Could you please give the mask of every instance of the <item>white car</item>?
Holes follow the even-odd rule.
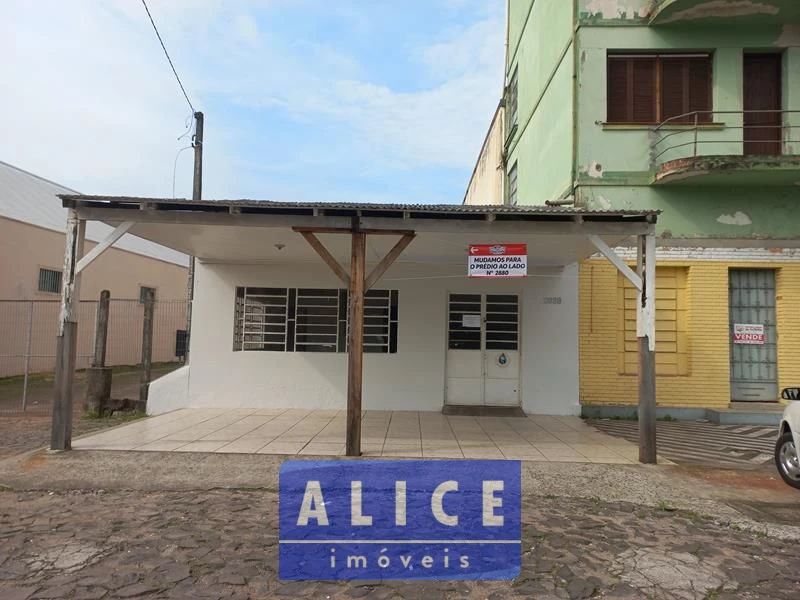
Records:
[[[782,398],[793,401],[784,409],[779,430],[779,436],[775,449],[775,460],[776,466],[783,480],[790,486],[800,489],[800,388],[787,388],[782,391]]]

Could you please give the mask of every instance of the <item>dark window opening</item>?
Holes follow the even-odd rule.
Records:
[[[39,292],[54,293],[60,293],[62,281],[62,271],[58,270],[43,268],[39,268],[38,289]]]

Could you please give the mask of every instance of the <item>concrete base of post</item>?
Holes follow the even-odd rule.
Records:
[[[108,408],[111,398],[112,376],[112,369],[109,367],[91,367],[87,369],[87,388],[83,408],[86,413],[96,416],[103,415]]]

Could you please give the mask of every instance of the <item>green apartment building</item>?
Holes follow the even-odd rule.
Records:
[[[662,413],[696,415],[707,409],[726,411],[742,409],[777,410],[779,385],[800,385],[800,201],[800,0],[507,0],[506,86],[501,108],[503,119],[495,119],[468,191],[469,203],[492,203],[492,198],[477,198],[475,181],[492,140],[502,131],[502,149],[491,163],[505,174],[502,202],[513,204],[577,206],[595,210],[652,209],[663,211],[658,219],[657,344],[658,402]],[[615,414],[636,401],[635,293],[609,263],[591,258],[580,267],[580,325],[581,401],[587,414]],[[626,247],[617,250],[626,260],[634,256]],[[739,335],[744,331],[757,331],[755,337]]]

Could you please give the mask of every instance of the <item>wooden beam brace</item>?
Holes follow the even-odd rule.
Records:
[[[587,237],[600,253],[614,265],[620,273],[630,281],[638,291],[642,291],[642,280],[641,276],[632,270],[614,251],[597,235],[587,235]]]
[[[79,274],[92,262],[109,248],[134,226],[134,221],[126,221],[117,226],[103,241],[98,244],[78,261],[74,271]]]
[[[342,281],[349,287],[350,283],[350,278],[345,270],[330,253],[316,236],[311,232],[302,230],[301,234],[322,259],[337,276]]]
[[[405,234],[375,267],[366,279],[365,284],[365,290],[369,290],[384,274],[405,249],[415,238],[415,233]]]

